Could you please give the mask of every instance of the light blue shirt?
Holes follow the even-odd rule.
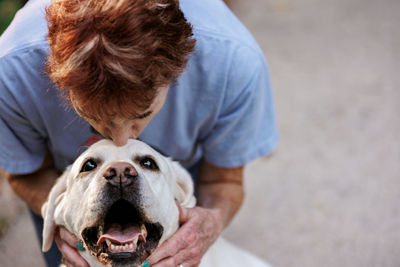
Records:
[[[181,0],[181,7],[187,19],[193,24],[194,34],[197,41],[195,50],[188,63],[187,68],[180,78],[170,86],[167,98],[164,106],[143,131],[139,138],[169,156],[179,161],[186,167],[192,166],[202,158],[215,165],[225,167],[234,167],[244,165],[256,158],[271,153],[275,146],[278,138],[268,69],[262,52],[249,32],[220,0]],[[0,38],[0,167],[11,173],[30,173],[37,169],[43,161],[47,148],[52,152],[57,169],[61,171],[75,159],[84,149],[85,143],[92,135],[89,124],[78,116],[72,108],[59,96],[56,88],[46,75],[44,68],[49,49],[46,39],[47,31],[44,7],[49,4],[49,0],[31,0],[24,8],[19,11],[11,25]]]

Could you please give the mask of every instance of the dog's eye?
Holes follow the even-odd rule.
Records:
[[[87,172],[92,170],[96,168],[97,166],[96,162],[92,159],[87,159],[89,160],[86,160],[81,169],[80,172]]]
[[[146,157],[141,160],[140,161],[140,165],[144,167],[145,168],[152,170],[159,170],[159,169],[157,165],[153,159],[148,157]]]

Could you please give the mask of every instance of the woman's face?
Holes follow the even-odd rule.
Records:
[[[129,118],[120,117],[116,116],[111,119],[103,120],[95,120],[82,116],[104,137],[110,139],[118,146],[122,146],[127,143],[128,139],[133,138],[133,139],[137,138],[151,120],[161,109],[165,102],[166,96],[167,96],[168,88],[162,88],[148,109],[141,111],[135,111],[136,116]],[[71,101],[74,107],[76,103],[72,99]]]

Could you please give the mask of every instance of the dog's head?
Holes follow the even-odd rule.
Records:
[[[163,156],[144,143],[136,140],[129,140],[125,146],[118,147],[108,140],[102,140],[93,145],[86,151],[65,171],[51,191],[47,203],[42,206],[42,214],[44,218],[43,243],[43,250],[47,251],[50,247],[56,225],[62,225],[83,241],[87,250],[103,264],[113,266],[136,266],[146,259],[153,250],[175,232],[178,227],[179,212],[175,200],[185,207],[194,207],[195,201],[191,176],[177,163]]]

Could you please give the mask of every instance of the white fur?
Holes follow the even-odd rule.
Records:
[[[177,163],[163,156],[144,143],[136,140],[129,140],[127,145],[120,147],[114,146],[110,140],[102,140],[93,145],[78,158],[72,165],[68,167],[51,191],[48,200],[42,207],[42,214],[44,218],[43,241],[42,251],[46,251],[50,248],[53,238],[56,225],[61,225],[82,240],[80,234],[83,229],[94,224],[100,212],[104,212],[101,196],[107,181],[102,177],[105,170],[110,164],[123,161],[134,166],[138,173],[141,184],[141,204],[147,218],[162,225],[164,229],[159,245],[172,235],[178,228],[179,212],[175,203],[175,198],[185,207],[189,208],[195,206],[195,199],[193,195],[193,182],[188,172]],[[244,266],[267,267],[268,265],[249,253],[232,245],[220,237],[207,252],[202,261],[201,267],[240,267]],[[152,155],[161,171],[155,172],[144,168],[134,160],[135,156]],[[89,158],[100,158],[101,162],[93,172],[80,174],[81,165]],[[91,266],[104,266],[86,250],[80,254],[88,261]]]

